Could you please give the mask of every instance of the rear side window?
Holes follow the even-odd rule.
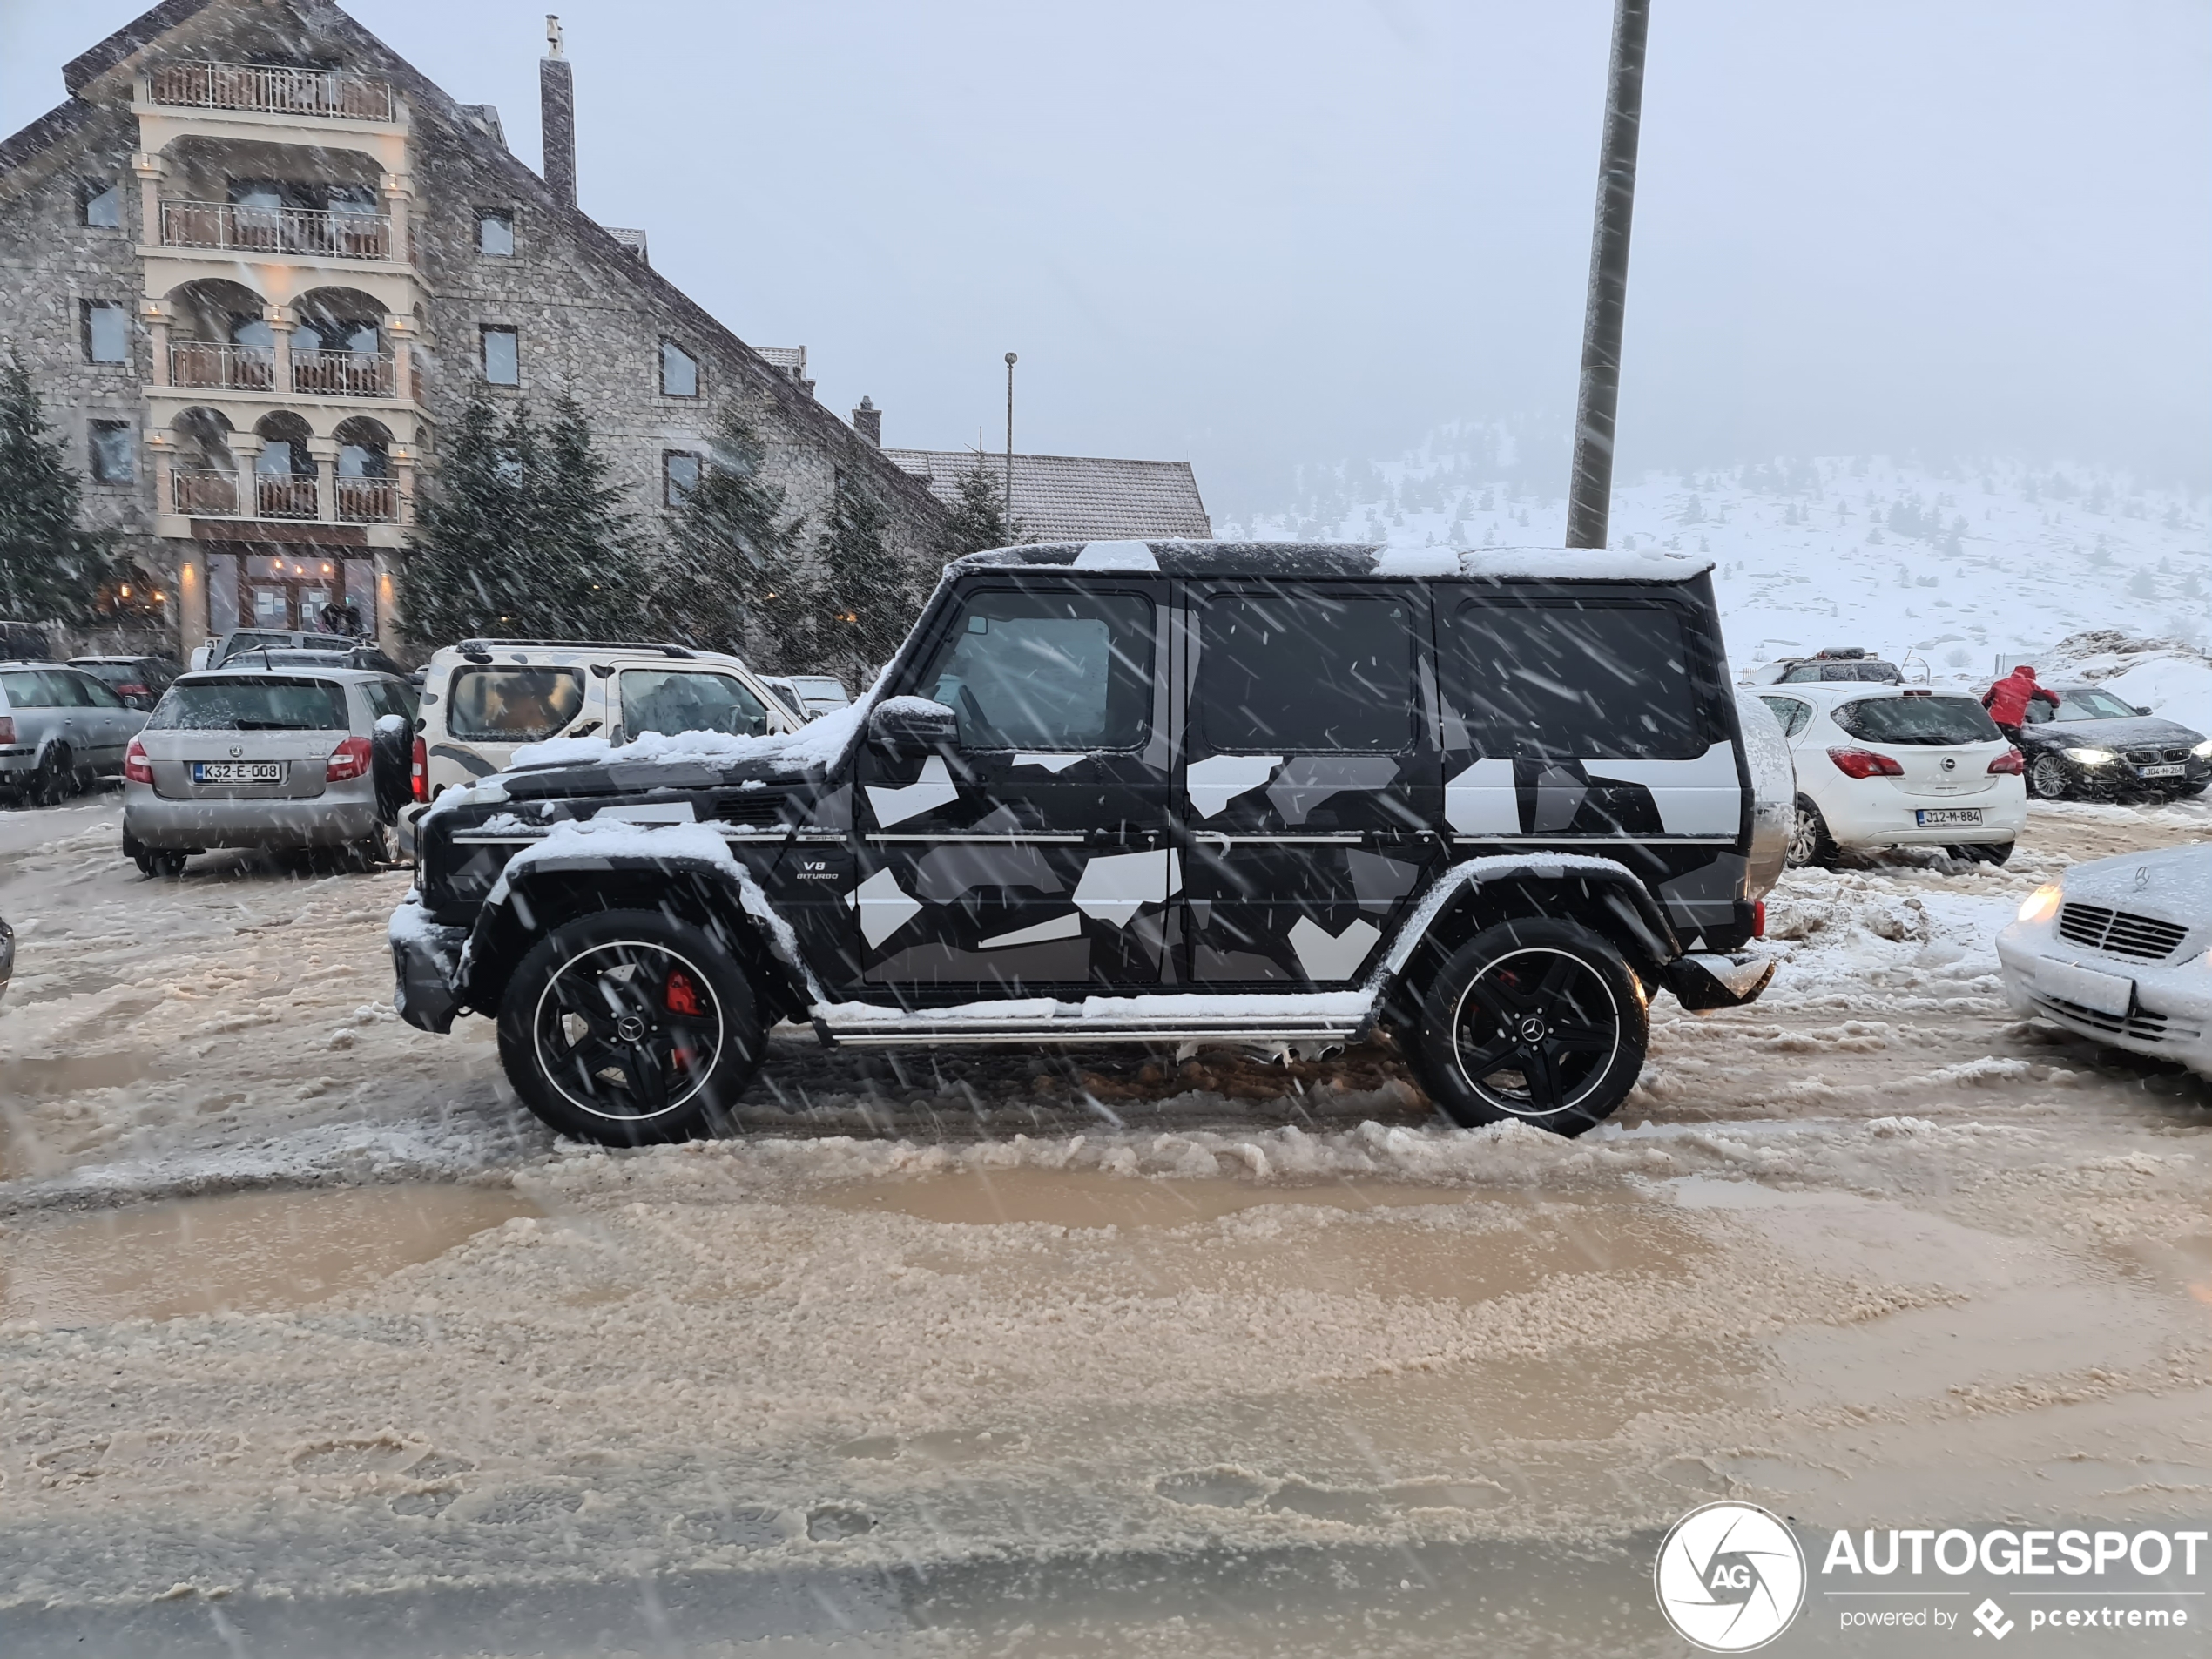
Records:
[[[149,729],[284,730],[345,730],[350,725],[343,687],[326,681],[243,676],[234,678],[194,680],[173,685],[147,721]]]
[[[1217,753],[1357,752],[1398,753],[1412,747],[1415,732],[1412,608],[1407,599],[1394,596],[1340,597],[1312,590],[1215,597],[1203,608],[1193,722],[1204,747]]]
[[[740,736],[762,736],[769,727],[766,710],[745,685],[730,676],[691,670],[625,670],[620,678],[624,735],[632,738],[648,731],[667,735],[696,731]]]
[[[460,739],[500,742],[529,742],[547,738],[572,723],[583,707],[584,693],[581,673],[571,668],[536,665],[515,665],[464,669],[453,675],[447,725],[448,735]]]
[[[954,627],[917,682],[917,691],[955,711],[961,746],[975,750],[1086,751],[1133,749],[1146,741],[1152,685],[1153,605],[1136,595],[1097,592],[1040,593],[988,590],[970,595]]]
[[[1810,720],[1811,706],[1798,698],[1769,696],[1761,699],[1779,721],[1784,738],[1793,738],[1804,730]]]
[[[47,685],[44,676],[34,671],[0,672],[0,692],[4,692],[9,706],[17,709],[39,708],[56,705],[53,694]]]
[[[1470,601],[1460,606],[1439,645],[1474,748],[1482,755],[1504,758],[1520,754],[1583,759],[1689,759],[1703,753],[1708,746],[1683,617],[1673,607],[1661,604],[1508,604]]]
[[[1864,699],[1838,705],[1831,718],[1846,732],[1866,742],[1908,745],[1936,746],[2000,741],[2002,736],[1987,713],[1974,699],[1960,697],[1908,696]]]

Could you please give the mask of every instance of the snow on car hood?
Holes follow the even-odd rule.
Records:
[[[669,735],[650,731],[617,747],[603,737],[559,738],[519,747],[509,760],[509,772],[579,765],[687,763],[722,769],[763,767],[793,773],[835,765],[860,730],[867,705],[854,702],[792,732],[750,738],[698,730]]]
[[[2029,747],[2097,747],[2114,748],[2146,744],[2166,745],[2197,743],[2204,735],[2175,721],[2158,716],[2040,722],[2022,728],[2023,738]]]
[[[2061,880],[2066,896],[2116,907],[2145,911],[2194,924],[2212,921],[2212,843],[2132,853],[2078,864],[2067,870]]]

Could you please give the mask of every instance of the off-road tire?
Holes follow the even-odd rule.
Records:
[[[1610,1116],[1634,1087],[1644,1062],[1649,1030],[1646,994],[1619,952],[1605,938],[1576,923],[1548,919],[1509,921],[1485,930],[1454,952],[1430,981],[1407,1045],[1418,1074],[1436,1105],[1455,1123],[1469,1128],[1514,1119],[1565,1136],[1577,1136]]]
[[[2037,799],[2046,800],[2065,799],[2074,791],[2074,780],[2065,761],[2055,754],[2043,753],[2036,756],[2029,764],[2027,769],[2027,783],[2030,790]]]
[[[624,909],[597,913],[552,928],[522,958],[508,984],[498,1016],[498,1044],[507,1076],[526,1105],[560,1134],[610,1145],[634,1146],[703,1138],[731,1129],[735,1103],[761,1062],[766,1029],[758,995],[745,968],[698,928],[672,921],[658,912]]]
[[[1799,794],[1795,800],[1793,819],[1784,856],[1788,867],[1832,867],[1839,851],[1818,808],[1809,798]]]

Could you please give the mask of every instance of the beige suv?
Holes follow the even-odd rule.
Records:
[[[414,749],[412,805],[402,815],[402,843],[411,846],[414,820],[442,791],[505,770],[523,746],[560,738],[599,738],[617,747],[651,731],[668,735],[697,731],[752,737],[795,730],[803,723],[737,658],[671,644],[474,638],[436,651],[426,667]]]

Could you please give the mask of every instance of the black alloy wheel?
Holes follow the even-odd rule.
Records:
[[[1455,1123],[1469,1127],[1514,1119],[1571,1136],[1608,1117],[1632,1089],[1641,1070],[1648,1041],[1648,1013],[1643,988],[1618,951],[1605,939],[1579,924],[1548,919],[1508,921],[1486,930],[1456,951],[1438,973],[1422,1005],[1420,1028],[1413,1046],[1419,1069],[1433,1100]]]
[[[603,912],[556,927],[526,953],[509,982],[498,1020],[502,1064],[519,1095],[541,1118],[563,1133],[612,1145],[638,1145],[699,1138],[727,1125],[731,1108],[759,1065],[765,1038],[758,1000],[745,970],[702,928],[675,923],[656,911]]]
[[[2036,756],[2028,766],[2028,784],[2039,799],[2055,800],[2066,798],[2073,787],[2071,771],[2065,760],[2054,753],[2045,752]]]

